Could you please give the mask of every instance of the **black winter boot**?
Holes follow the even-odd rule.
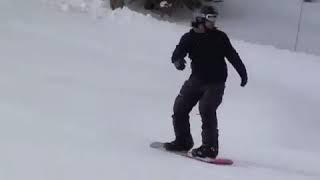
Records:
[[[192,138],[191,136],[183,139],[177,139],[171,142],[168,142],[164,144],[164,148],[168,151],[178,151],[176,152],[183,151],[181,152],[185,151],[188,151],[193,147],[194,143]]]
[[[207,157],[212,158],[216,158],[218,154],[218,149],[216,149],[212,146],[204,145],[200,146],[199,148],[193,149],[191,153],[192,153],[192,156],[196,157],[205,158]]]

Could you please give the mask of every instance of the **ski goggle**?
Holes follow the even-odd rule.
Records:
[[[211,22],[215,22],[217,17],[217,15],[215,14],[197,14],[195,18],[196,22],[200,23],[204,23],[206,20]]]
[[[217,15],[215,14],[202,14],[202,17],[211,22],[215,22],[217,18]]]

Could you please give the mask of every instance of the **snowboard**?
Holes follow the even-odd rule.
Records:
[[[189,151],[181,152],[177,152],[167,151],[164,147],[164,143],[160,142],[152,142],[150,145],[150,147],[156,149],[168,152],[185,157],[196,160],[207,163],[211,164],[220,165],[232,165],[233,163],[234,162],[230,159],[224,158],[214,158],[216,159],[210,158],[204,158],[196,157],[192,156],[191,152]]]

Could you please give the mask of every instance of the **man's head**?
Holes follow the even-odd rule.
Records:
[[[192,22],[192,27],[198,28],[198,27],[202,25],[203,26],[208,29],[214,29],[215,27],[215,22],[218,15],[218,13],[216,9],[214,7],[210,6],[203,6],[199,11],[194,14],[194,19]]]

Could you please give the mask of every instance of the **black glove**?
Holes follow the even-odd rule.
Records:
[[[241,87],[242,87],[246,86],[248,79],[247,77],[242,77],[241,80]]]
[[[185,69],[186,65],[185,66],[186,62],[185,59],[180,59],[182,60],[176,60],[174,63],[175,66],[177,70],[181,70],[181,71]]]

